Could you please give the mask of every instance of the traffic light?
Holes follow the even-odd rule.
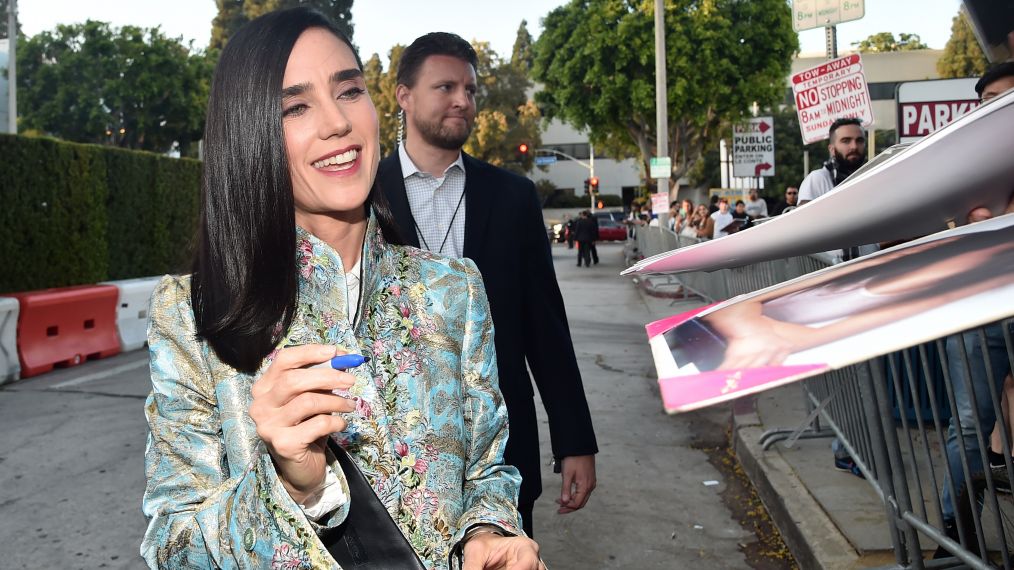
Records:
[[[527,155],[529,150],[529,146],[525,143],[520,143],[518,147],[518,150],[519,154],[523,155]]]
[[[590,179],[586,178],[584,181],[584,189],[586,194],[588,194],[590,190]]]
[[[592,193],[597,193],[599,188],[599,177],[591,177],[588,181],[589,186]]]

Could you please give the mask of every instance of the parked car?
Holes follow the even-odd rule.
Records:
[[[610,220],[622,223],[625,218],[624,213],[618,210],[598,210],[593,213],[600,223],[604,220]]]
[[[622,241],[627,239],[627,228],[619,222],[612,219],[599,219],[599,241]]]

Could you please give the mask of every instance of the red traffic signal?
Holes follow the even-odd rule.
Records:
[[[597,177],[591,177],[589,180],[589,184],[592,191],[597,191],[597,190],[599,186],[599,178]]]
[[[518,152],[522,154],[527,154],[529,150],[529,146],[525,143],[521,143],[518,147]]]

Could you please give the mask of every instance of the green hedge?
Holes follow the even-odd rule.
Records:
[[[155,275],[184,270],[199,210],[200,162],[188,159],[176,159],[154,154],[40,138],[0,135],[0,289],[3,293]]]

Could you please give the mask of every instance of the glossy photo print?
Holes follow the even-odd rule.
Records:
[[[647,329],[666,411],[672,414],[711,405],[792,382],[1014,315],[1014,213],[998,218],[938,233],[715,305],[650,323]]]

